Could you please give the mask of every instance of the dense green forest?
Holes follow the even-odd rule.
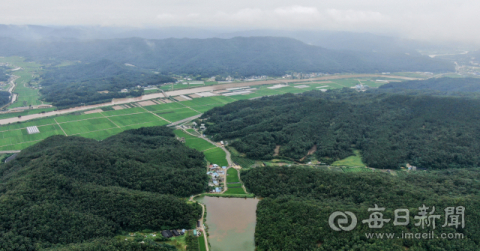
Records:
[[[23,150],[13,161],[0,166],[0,237],[0,250],[35,250],[48,247],[81,242],[96,238],[112,237],[122,231],[137,231],[145,229],[154,229],[191,228],[201,214],[201,207],[175,196],[185,197],[204,191],[207,185],[207,179],[203,154],[187,147],[175,139],[171,129],[164,127],[150,127],[126,131],[101,141],[78,137],[52,136],[37,144]],[[89,248],[99,244],[95,242],[90,244],[79,245],[79,250],[101,250]],[[125,245],[113,242],[108,244],[112,246]],[[166,250],[168,249],[149,249],[132,249],[133,250]]]
[[[42,87],[41,92],[44,96],[45,100],[60,108],[75,106],[82,104],[90,104],[108,102],[115,98],[124,98],[128,96],[139,96],[143,94],[143,89],[134,87],[141,86],[155,85],[175,81],[173,78],[161,75],[155,74],[153,72],[118,64],[108,60],[102,60],[88,64],[78,64],[62,67],[51,67],[49,71],[42,75],[43,79],[41,83]],[[122,94],[120,91],[125,88],[130,91]],[[107,90],[108,93],[102,92]]]
[[[414,94],[418,93],[424,95],[456,96],[469,97],[478,97],[480,94],[480,78],[431,78],[426,80],[420,80],[397,82],[389,83],[381,86],[376,90],[372,90],[378,92],[405,93]]]
[[[241,178],[248,190],[256,195],[265,198],[257,205],[257,222],[255,234],[256,247],[260,250],[362,250],[376,251],[397,250],[447,250],[451,251],[478,250],[480,245],[480,193],[480,169],[461,169],[413,173],[400,178],[386,173],[341,173],[328,170],[322,170],[304,167],[264,167],[242,171]],[[336,211],[352,211],[356,216],[359,222],[352,232],[335,232],[328,224],[329,215]],[[365,234],[374,233],[395,233],[398,238],[403,233],[426,233],[434,230],[437,237],[441,237],[441,233],[463,233],[465,238],[456,240],[438,238],[428,239],[376,238],[368,239]],[[445,207],[465,207],[464,227],[442,227],[445,222]],[[371,213],[367,208],[375,208],[374,204],[385,208],[383,218],[392,220],[379,229],[371,229],[361,220],[368,219]],[[415,226],[420,221],[414,217],[419,215],[419,207],[428,206],[428,213],[441,216],[436,222],[435,231],[430,224],[423,229],[421,225]],[[409,209],[410,224],[404,226],[393,226],[395,209]]]
[[[0,67],[0,81],[8,81],[9,77],[6,73],[7,68],[3,67]]]
[[[314,91],[296,95],[289,94],[235,102],[208,111],[201,117],[209,122],[206,134],[212,135],[214,140],[234,139],[231,145],[251,159],[272,159],[275,146],[280,145],[280,157],[297,160],[305,156],[312,147],[318,147],[314,155],[320,161],[328,164],[340,159],[353,155],[352,149],[361,149],[364,163],[373,168],[398,168],[407,163],[423,168],[434,169],[456,167],[479,167],[480,137],[480,114],[480,99],[464,99],[456,97],[443,97],[418,95],[414,96],[379,93],[359,93],[350,89],[343,90],[326,92]]]
[[[166,39],[158,40],[137,38],[81,41],[83,40],[39,41],[20,41],[9,38],[0,38],[0,54],[7,56],[20,55],[30,60],[45,63],[58,63],[65,60],[80,61],[90,63],[105,59],[120,63],[129,63],[143,68],[154,69],[163,73],[185,74],[200,75],[206,77],[227,74],[235,76],[267,75],[278,76],[290,71],[303,72],[319,72],[332,73],[345,72],[370,73],[374,72],[421,71],[439,72],[454,71],[453,63],[416,54],[392,53],[357,52],[342,50],[332,50],[307,44],[291,38],[267,37],[236,37],[231,39],[210,38],[206,39]]]
[[[152,241],[147,241],[144,243],[114,239],[99,238],[92,241],[86,242],[79,244],[71,244],[63,246],[44,249],[42,250],[47,251],[175,251],[177,250],[174,246],[156,243]]]

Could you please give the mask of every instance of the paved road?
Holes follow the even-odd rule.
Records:
[[[330,80],[337,79],[352,78],[371,77],[394,78],[408,80],[415,80],[419,78],[415,78],[389,75],[369,74],[357,74],[353,75],[340,75],[326,76],[317,78],[305,79],[284,79],[260,81],[243,82],[237,83],[221,84],[203,87],[187,89],[172,91],[168,91],[164,93],[159,93],[149,94],[134,98],[115,99],[110,102],[106,103],[93,105],[76,107],[68,109],[48,112],[41,114],[36,114],[26,115],[19,118],[17,117],[0,120],[0,125],[4,125],[6,124],[27,121],[33,119],[65,114],[108,106],[116,105],[148,100],[158,98],[163,98],[166,96],[174,96],[190,94],[201,92],[219,90],[230,88],[250,86],[269,84],[301,82],[306,82]]]
[[[13,153],[19,153],[22,151],[20,150],[10,150],[8,151],[0,151],[0,154]]]
[[[205,205],[201,203],[198,203],[201,205],[202,209],[202,214],[201,219],[198,220],[201,222],[201,226],[196,228],[198,229],[197,230],[201,231],[204,239],[205,241],[205,246],[207,251],[209,251],[208,241],[206,232],[204,228],[203,222],[204,222],[205,209]],[[192,201],[194,201],[194,197],[196,197],[200,195],[200,194],[196,195],[191,196],[189,200]]]

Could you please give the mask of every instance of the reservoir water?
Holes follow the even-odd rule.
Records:
[[[211,251],[252,251],[255,249],[254,238],[256,219],[256,208],[259,200],[255,198],[233,198],[211,197],[205,197],[197,199],[198,202],[206,205],[207,216],[206,219],[206,225],[208,225],[208,231],[209,235],[208,240],[211,246]]]

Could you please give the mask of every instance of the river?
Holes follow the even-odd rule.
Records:
[[[211,246],[211,251],[253,251],[255,248],[254,237],[256,221],[256,208],[259,200],[254,198],[246,198],[205,197],[197,199],[197,201],[206,205],[207,216],[206,219],[206,223],[209,235],[208,240]]]

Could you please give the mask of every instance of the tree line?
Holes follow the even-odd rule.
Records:
[[[79,64],[62,67],[51,67],[43,74],[41,83],[42,89],[40,90],[45,100],[60,108],[64,108],[86,104],[91,104],[109,102],[114,98],[123,98],[131,96],[135,97],[143,94],[143,89],[136,86],[144,87],[150,85],[157,85],[169,82],[175,82],[173,78],[155,73],[154,72],[118,64],[108,60],[101,60],[87,64]],[[122,89],[127,89],[127,92],[121,92]]]
[[[479,196],[480,188],[479,184],[480,176],[479,169],[461,169],[411,173],[407,175],[395,176],[385,173],[340,173],[329,170],[314,169],[305,167],[259,167],[241,172],[241,178],[248,190],[258,196],[263,198],[257,206],[257,221],[255,233],[255,243],[259,250],[375,250],[379,251],[390,250],[477,250],[480,244],[479,234],[480,226]],[[356,215],[358,223],[354,230],[339,232],[332,230],[328,222],[330,215],[336,211],[350,211]],[[443,233],[452,233],[463,234],[463,239],[443,239],[439,238],[427,239],[401,238],[366,238],[367,233],[394,233],[399,237],[404,233],[424,233],[435,231],[437,238]],[[461,206],[465,208],[464,218],[465,222],[464,227],[445,226],[445,208]],[[368,208],[374,208],[375,204],[384,209],[382,218],[392,220],[379,229],[369,228],[367,223],[362,223],[363,220],[368,220],[372,212]],[[418,218],[422,205],[428,207],[428,215],[440,215],[434,230],[432,224],[422,227]],[[409,224],[402,226],[393,225],[396,209],[409,209]]]

